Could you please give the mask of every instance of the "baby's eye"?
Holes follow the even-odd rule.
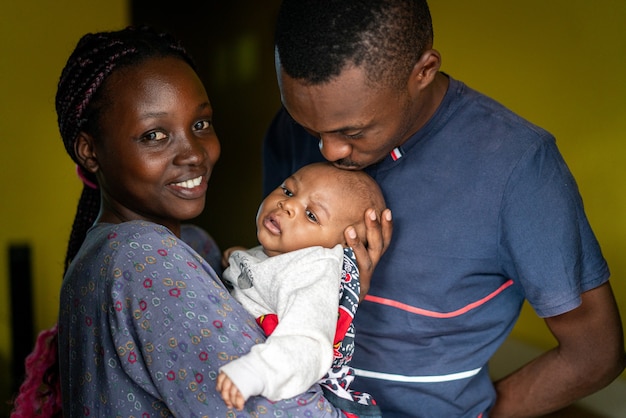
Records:
[[[283,194],[289,197],[292,197],[293,195],[293,194],[288,188],[283,185],[281,188],[283,192]]]
[[[211,121],[207,120],[203,120],[196,122],[194,125],[194,129],[197,130],[205,130],[210,128],[212,124]]]
[[[167,138],[166,134],[160,131],[153,131],[148,133],[143,136],[143,139],[147,141],[161,141]]]
[[[308,219],[313,222],[315,223],[319,223],[317,218],[315,214],[309,210],[306,210],[305,213]]]

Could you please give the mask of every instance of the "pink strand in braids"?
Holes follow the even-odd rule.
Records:
[[[62,402],[58,375],[57,352],[57,324],[51,328],[41,332],[37,338],[34,349],[27,357],[25,361],[26,376],[20,388],[19,393],[14,402],[14,408],[9,418],[27,418],[40,417],[45,418],[62,417]]]

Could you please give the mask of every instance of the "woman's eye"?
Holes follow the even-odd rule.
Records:
[[[306,210],[305,213],[308,219],[313,222],[315,223],[319,223],[318,222],[317,218],[315,214],[309,210]]]
[[[148,141],[161,141],[167,138],[166,134],[160,131],[152,131],[154,132],[150,132],[143,136],[144,139]]]
[[[289,197],[292,197],[293,195],[293,193],[288,189],[284,186],[281,186],[281,188],[283,192],[283,194]]]
[[[211,121],[207,120],[201,120],[203,121],[199,121],[194,124],[194,129],[197,130],[205,130],[210,128],[212,124]]]

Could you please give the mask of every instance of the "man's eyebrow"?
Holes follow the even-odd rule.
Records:
[[[338,128],[327,132],[328,133],[343,133],[349,131],[357,131],[365,129],[367,127],[364,125],[360,125],[358,126],[347,126]]]

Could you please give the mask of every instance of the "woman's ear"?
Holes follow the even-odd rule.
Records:
[[[75,150],[75,154],[81,166],[91,173],[94,173],[98,171],[99,166],[96,154],[94,139],[91,135],[81,131],[74,145]]]

